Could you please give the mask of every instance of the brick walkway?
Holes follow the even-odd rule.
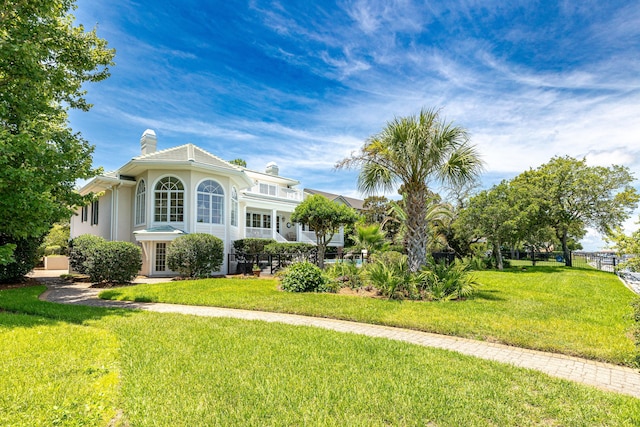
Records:
[[[397,340],[419,345],[455,351],[463,354],[510,364],[520,367],[537,370],[553,376],[640,398],[640,372],[630,368],[563,355],[519,348],[505,345],[429,333],[399,328],[330,319],[287,314],[212,307],[206,307],[156,303],[142,303],[100,300],[96,297],[100,290],[90,288],[85,284],[70,284],[57,278],[54,274],[36,273],[34,277],[46,284],[48,289],[40,298],[44,300],[61,303],[118,308],[131,308],[164,313],[178,313],[214,317],[228,317],[247,320],[258,320],[322,328],[336,331]]]

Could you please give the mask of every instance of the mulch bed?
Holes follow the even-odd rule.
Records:
[[[33,278],[25,277],[21,281],[12,283],[0,283],[0,290],[12,289],[28,287],[41,285],[42,283]]]

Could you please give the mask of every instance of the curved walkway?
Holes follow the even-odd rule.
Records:
[[[86,284],[68,283],[51,273],[39,272],[32,276],[46,285],[48,289],[40,298],[51,302],[117,308],[131,308],[164,313],[178,313],[214,317],[228,317],[247,320],[257,320],[323,328],[336,331],[397,340],[419,345],[455,351],[463,354],[540,371],[553,376],[597,387],[603,389],[640,398],[640,372],[630,368],[558,354],[519,348],[505,345],[429,333],[399,328],[331,319],[288,314],[223,308],[157,303],[145,303],[102,300],[96,297],[101,290],[91,288]]]

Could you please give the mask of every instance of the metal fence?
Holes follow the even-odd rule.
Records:
[[[608,252],[594,252],[574,251],[570,253],[571,267],[589,267],[604,271],[612,272],[616,272],[616,267],[623,261],[629,257],[625,256],[621,256]],[[504,251],[502,257],[513,265],[565,266],[566,262],[563,252],[558,251],[548,252],[534,252]]]

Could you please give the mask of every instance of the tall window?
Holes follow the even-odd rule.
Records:
[[[91,225],[98,225],[99,213],[99,202],[100,201],[96,200],[92,202],[91,209]]]
[[[146,185],[145,180],[140,180],[140,181],[136,190],[135,205],[135,224],[137,225],[144,224],[146,220]]]
[[[197,187],[197,222],[201,223],[216,224],[223,224],[224,204],[224,192],[220,184],[212,180],[205,180]]]
[[[82,206],[81,215],[81,222],[87,222],[88,220],[88,215],[89,207],[87,206]]]
[[[169,176],[162,179],[158,182],[155,188],[155,206],[154,204],[155,213],[154,217],[156,222],[184,222],[184,187],[182,183],[178,178]]]
[[[239,208],[237,191],[235,187],[232,187],[231,194],[231,225],[234,226],[238,226]]]

